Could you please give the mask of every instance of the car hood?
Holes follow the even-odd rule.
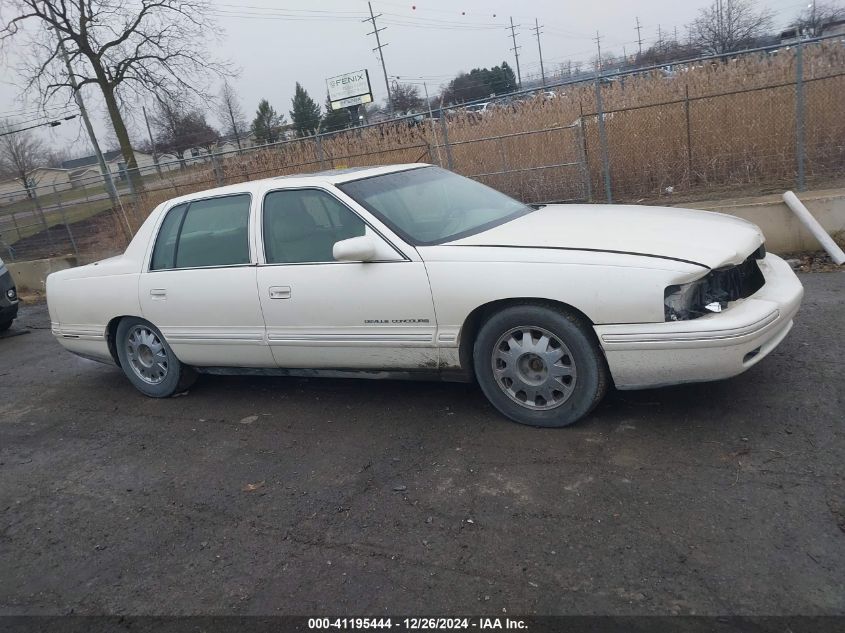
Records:
[[[712,268],[741,263],[765,241],[758,226],[739,218],[717,213],[676,208],[623,205],[547,205],[534,212],[477,234],[450,242],[454,246],[495,246],[513,248],[541,248],[629,253],[689,262]]]

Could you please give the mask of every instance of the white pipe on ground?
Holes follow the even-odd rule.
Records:
[[[784,201],[787,205],[804,225],[813,235],[827,252],[835,263],[838,265],[845,263],[845,253],[835,242],[820,224],[812,215],[805,206],[792,191],[786,191],[782,196]]]

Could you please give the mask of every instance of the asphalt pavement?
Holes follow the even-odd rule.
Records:
[[[497,414],[473,385],[417,382],[204,376],[186,396],[154,401],[135,392],[118,368],[86,361],[64,352],[51,336],[45,305],[25,306],[14,329],[25,334],[0,339],[0,614],[491,614],[845,614],[845,443],[843,439],[845,376],[845,273],[801,275],[807,293],[794,330],[773,354],[743,375],[727,381],[636,392],[612,392],[591,417],[569,429],[536,429],[515,425]]]

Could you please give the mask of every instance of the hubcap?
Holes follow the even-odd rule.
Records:
[[[126,349],[128,358],[133,371],[140,379],[149,384],[157,384],[164,380],[168,372],[168,360],[167,353],[162,342],[156,333],[146,326],[142,325],[134,325],[129,332],[126,341]]]
[[[576,381],[576,367],[570,350],[560,339],[550,332],[540,327],[517,327],[503,334],[496,343],[491,357],[493,373],[499,387],[515,402],[529,409],[540,410],[553,409],[563,404],[573,393]]]

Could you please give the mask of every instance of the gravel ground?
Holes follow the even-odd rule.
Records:
[[[88,362],[63,352],[51,336],[44,304],[25,307],[15,328],[27,334],[0,338],[0,614],[503,614],[845,614],[845,513],[843,420],[845,383],[845,273],[801,275],[808,293],[794,331],[771,356],[740,377],[728,381],[647,391],[612,393],[589,419],[567,430],[541,430],[514,425],[496,414],[473,385],[414,382],[203,377],[187,396],[155,401],[137,394],[117,368]]]

